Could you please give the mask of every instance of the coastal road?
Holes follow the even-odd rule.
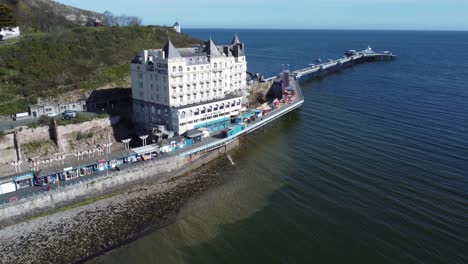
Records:
[[[32,118],[21,120],[16,121],[11,119],[11,117],[5,116],[1,117],[0,118],[0,131],[8,130],[13,129],[20,126],[26,126],[35,123],[39,119],[35,118]],[[92,112],[80,112],[79,113],[85,115],[83,116],[92,117],[97,116],[97,114]],[[58,116],[54,118],[60,118],[60,116]]]
[[[22,199],[39,195],[43,195],[47,193],[47,185],[43,186],[34,186],[27,188],[21,189],[17,191],[0,195],[0,205]],[[116,171],[110,170],[105,171],[97,172],[86,176],[80,177],[65,181],[59,181],[55,184],[50,184],[51,190],[52,191],[83,182],[87,182],[100,177],[110,175]],[[143,162],[129,163],[125,163],[118,166],[121,171],[138,166],[144,166],[152,161],[141,161]],[[167,155],[158,159],[165,159],[173,155]]]

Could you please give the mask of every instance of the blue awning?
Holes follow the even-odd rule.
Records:
[[[30,172],[30,173],[25,174],[14,177],[14,181],[21,181],[31,179],[34,177],[33,173]]]

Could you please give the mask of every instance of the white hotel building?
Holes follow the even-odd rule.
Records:
[[[138,129],[150,132],[159,125],[163,125],[169,130],[182,134],[191,129],[196,128],[206,127],[213,131],[219,130],[229,126],[231,117],[239,114],[246,86],[246,78],[247,64],[243,45],[236,35],[230,45],[216,46],[211,39],[203,45],[199,45],[187,48],[175,48],[169,40],[163,49],[149,50],[144,50],[131,61],[131,70],[134,123]]]

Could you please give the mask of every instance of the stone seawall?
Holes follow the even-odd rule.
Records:
[[[95,198],[107,194],[117,192],[123,192],[136,186],[166,181],[197,168],[209,162],[225,152],[230,150],[238,145],[240,141],[236,140],[225,147],[212,151],[200,156],[191,159],[187,158],[181,158],[177,156],[166,159],[158,160],[142,164],[124,171],[114,172],[106,176],[87,181],[55,191],[45,193],[39,196],[24,199],[12,204],[7,204],[0,207],[0,227],[3,226],[17,223],[19,220],[43,213],[55,208],[74,203],[84,199]]]

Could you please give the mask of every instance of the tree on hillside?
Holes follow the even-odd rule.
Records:
[[[104,17],[104,24],[110,26],[137,26],[141,25],[141,18],[134,16],[128,16],[124,14],[123,14],[119,16],[113,14],[109,11],[106,11],[103,13]]]
[[[14,12],[12,8],[5,4],[0,4],[0,28],[9,27],[13,27],[17,26],[17,24]]]

